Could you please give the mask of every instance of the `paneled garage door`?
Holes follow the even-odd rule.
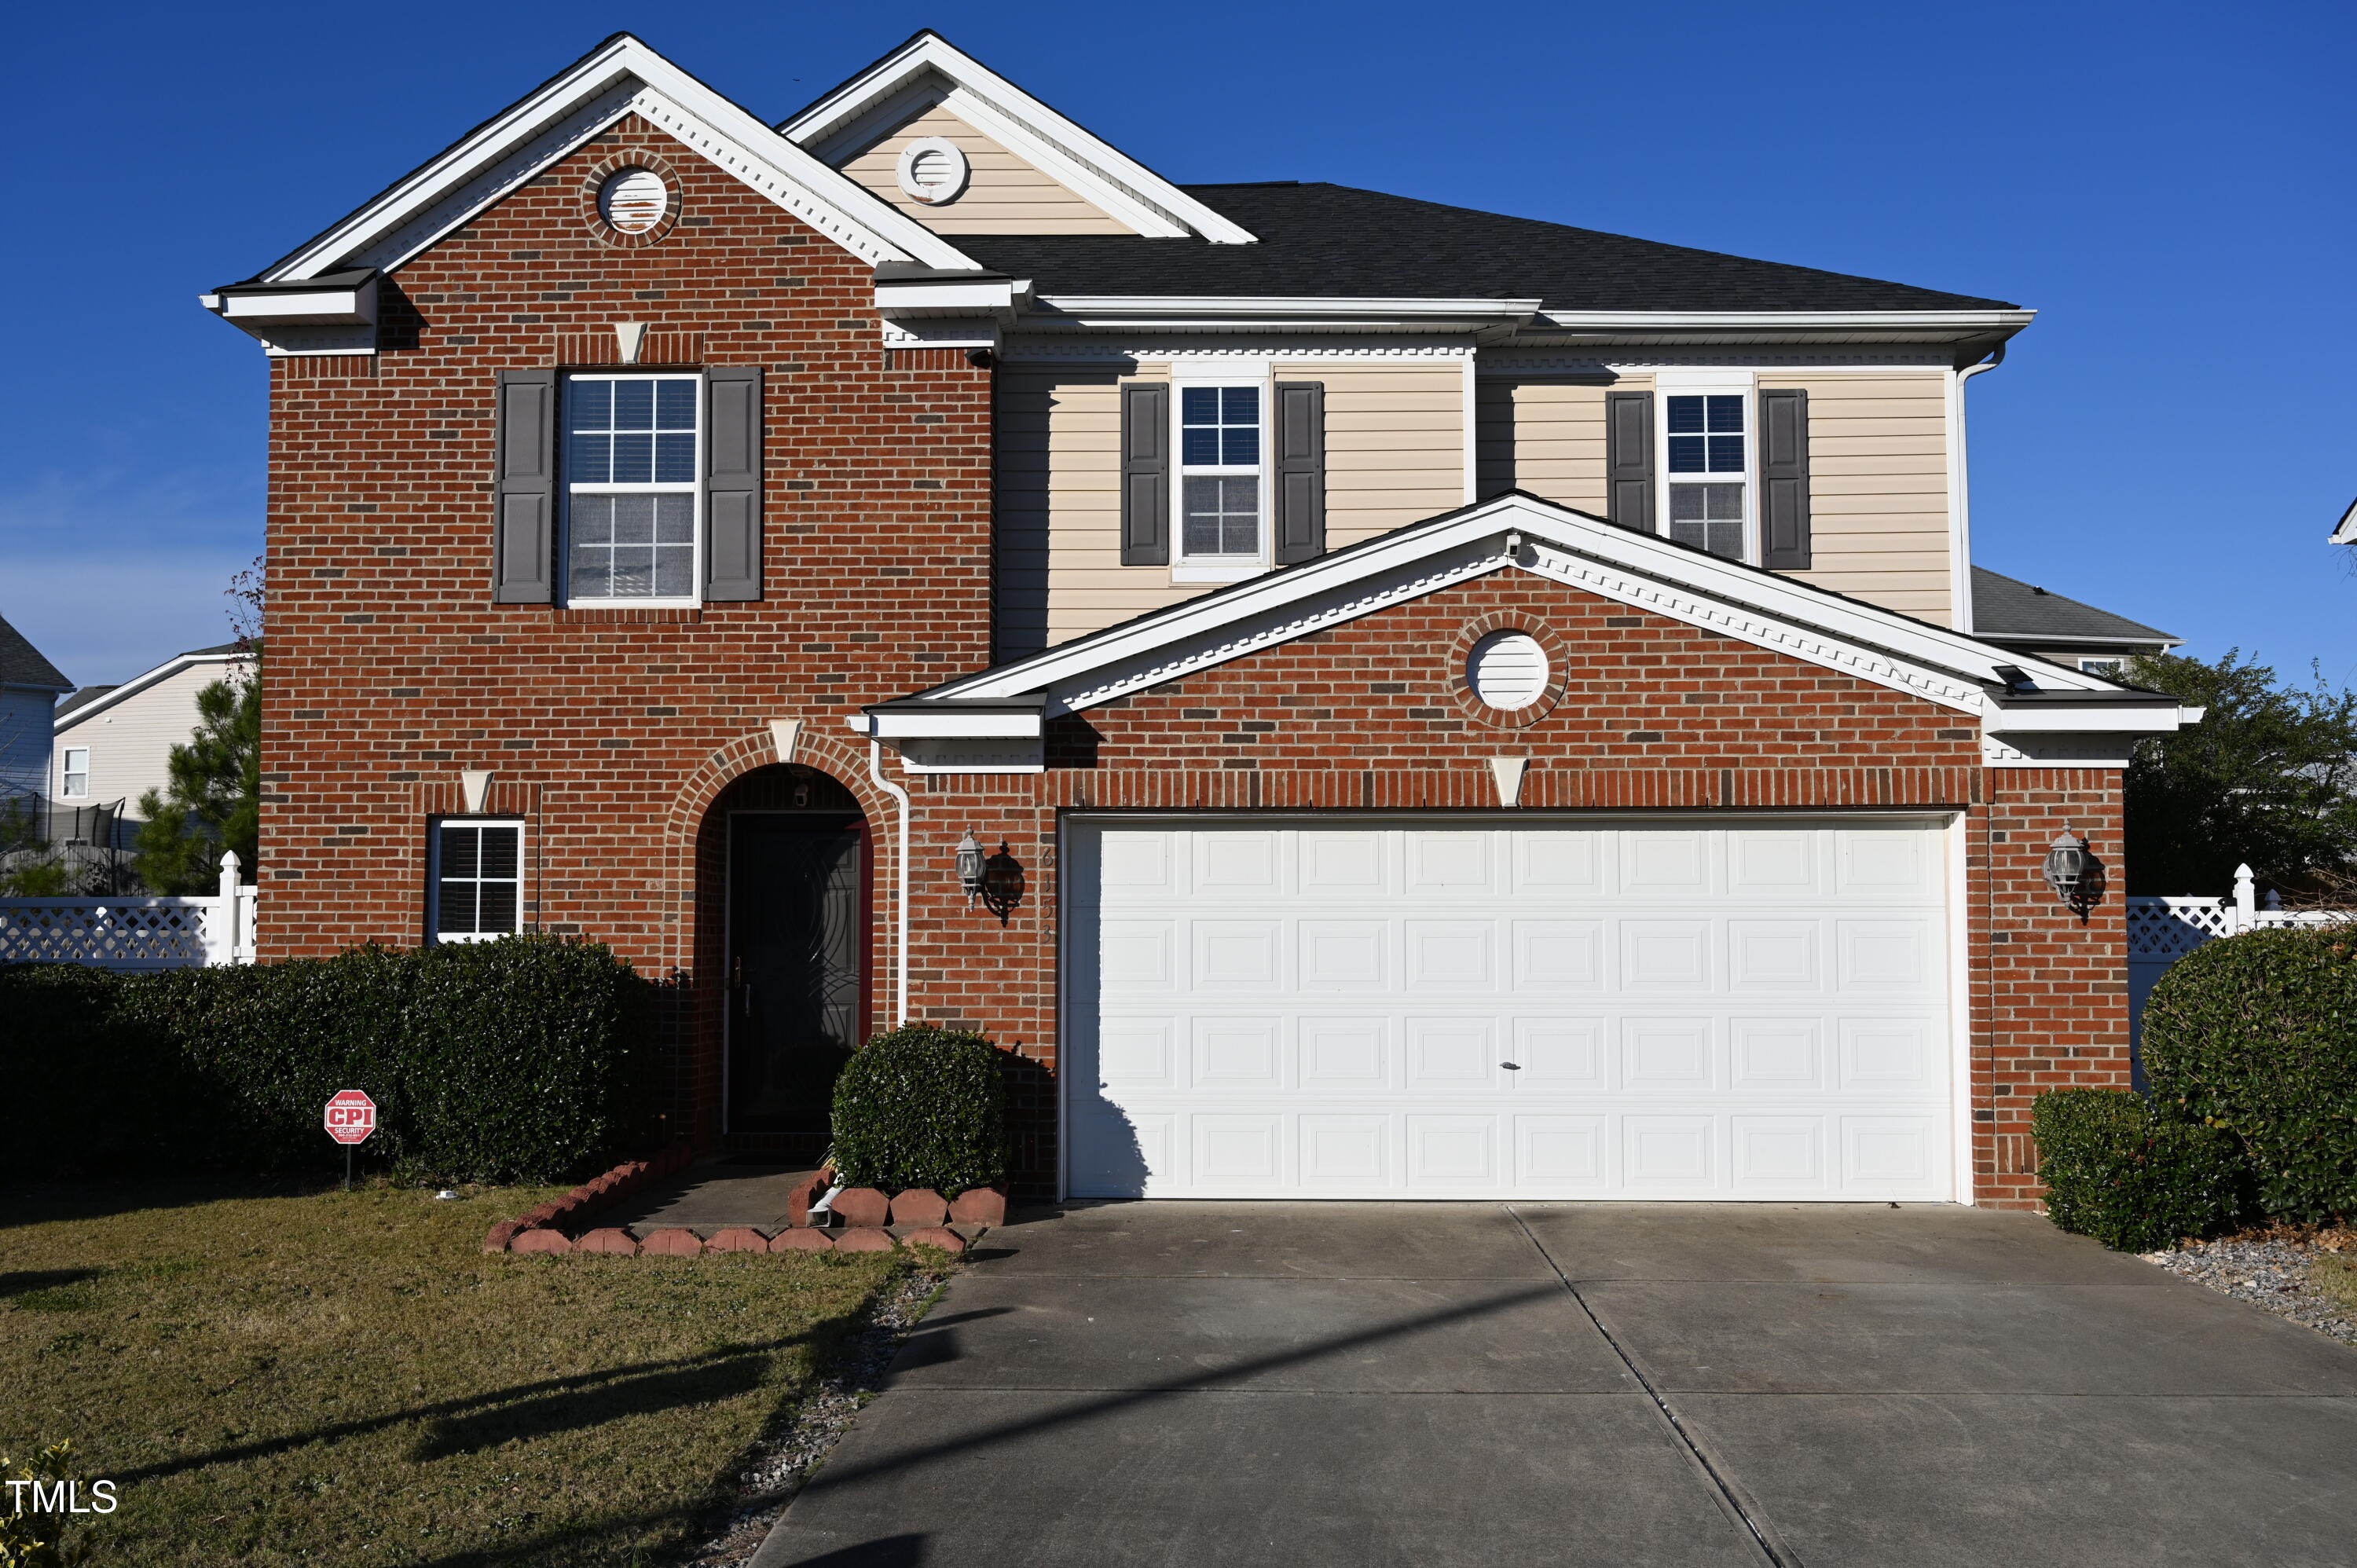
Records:
[[[1947,1198],[1955,1191],[1944,833],[1923,821],[1617,821],[1531,826],[1075,820],[1068,824],[1068,1189],[1079,1197]]]

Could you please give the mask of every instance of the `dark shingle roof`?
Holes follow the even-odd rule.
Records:
[[[53,717],[63,718],[110,693],[119,689],[119,683],[84,686],[77,690],[56,708]]]
[[[71,690],[73,683],[5,619],[0,618],[0,683],[62,691]]]
[[[2180,639],[2169,633],[1975,565],[1972,570],[1974,629],[1976,636],[2015,638],[2059,637],[2176,645]]]
[[[1323,183],[1284,183],[1182,188],[1257,234],[1260,243],[1245,245],[1134,236],[954,236],[957,247],[990,268],[1033,281],[1039,294],[1371,297],[1540,298],[1545,308],[1570,310],[1942,310],[2016,308],[2006,302],[1729,255]]]

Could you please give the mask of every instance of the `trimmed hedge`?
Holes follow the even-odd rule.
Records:
[[[927,1187],[951,1197],[967,1189],[1000,1184],[1006,1171],[1005,1093],[999,1052],[980,1034],[911,1024],[873,1038],[850,1058],[835,1080],[831,1160],[842,1184],[891,1192]]]
[[[2160,1116],[2143,1097],[2129,1091],[2083,1089],[2049,1092],[2034,1101],[2032,1117],[2049,1217],[2061,1230],[2093,1237],[2114,1250],[2144,1252],[2172,1246],[2184,1237],[2205,1235],[2233,1219],[2245,1207],[2248,1168],[2233,1141],[2212,1128]]]
[[[2271,1218],[2308,1223],[2357,1216],[2357,929],[2338,926],[2259,930],[2205,944],[2175,963],[2156,986],[2142,1015],[2141,1054],[2151,1092],[2177,1117],[2222,1128],[2234,1137],[2253,1165],[2259,1209]]]
[[[195,1165],[324,1170],[341,1163],[321,1127],[322,1106],[339,1089],[365,1089],[379,1105],[379,1129],[361,1152],[369,1164],[448,1180],[555,1180],[605,1164],[644,1139],[640,1120],[652,1064],[648,986],[602,945],[527,936],[403,950],[369,946],[328,959],[124,975],[58,965],[0,969],[0,1015],[35,1026],[8,1028],[0,1046],[0,1166],[22,1170]]]

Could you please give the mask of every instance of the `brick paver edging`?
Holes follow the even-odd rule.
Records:
[[[788,1199],[789,1227],[770,1237],[750,1227],[729,1227],[707,1239],[686,1228],[664,1228],[640,1239],[623,1227],[597,1227],[573,1239],[559,1229],[688,1167],[694,1155],[684,1144],[647,1160],[625,1163],[564,1196],[492,1227],[482,1242],[484,1252],[697,1256],[708,1252],[871,1251],[907,1246],[932,1247],[952,1254],[964,1252],[972,1237],[1005,1221],[1006,1194],[998,1187],[970,1189],[951,1200],[930,1189],[910,1189],[892,1196],[873,1188],[845,1188],[830,1207],[830,1217],[842,1227],[834,1231],[813,1225],[809,1207],[833,1184],[834,1171],[823,1169],[792,1189]]]

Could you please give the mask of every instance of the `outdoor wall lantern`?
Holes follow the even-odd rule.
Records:
[[[2090,850],[2086,841],[2066,827],[2050,848],[2044,861],[2044,876],[2061,902],[2087,923],[2090,910],[2101,899],[2104,886],[2104,867]]]
[[[1003,839],[998,853],[985,856],[984,846],[974,832],[968,830],[957,848],[956,862],[961,885],[970,902],[979,901],[1006,925],[1013,908],[1020,903],[1026,889],[1024,871]]]

